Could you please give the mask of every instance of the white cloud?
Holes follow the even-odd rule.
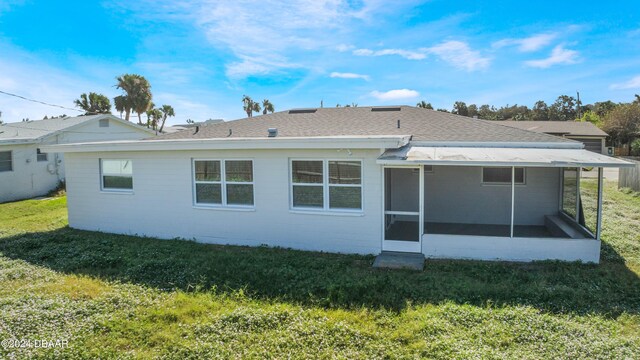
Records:
[[[353,79],[362,79],[368,81],[371,79],[368,75],[353,73],[348,73],[332,72],[330,75],[331,78]]]
[[[422,52],[413,51],[398,49],[384,49],[375,51],[368,49],[357,49],[353,51],[353,55],[364,56],[376,56],[397,55],[410,60],[421,60],[426,58],[426,54]]]
[[[407,100],[414,99],[420,96],[419,92],[414,90],[406,89],[398,89],[394,90],[390,90],[385,92],[376,91],[372,91],[369,95],[380,101],[392,101]]]
[[[352,49],[353,49],[354,46],[352,45],[342,44],[338,44],[340,45],[336,46],[336,50],[340,52],[346,52]]]
[[[434,55],[453,66],[459,68],[469,71],[481,70],[489,66],[490,59],[481,55],[479,51],[472,50],[467,43],[459,41],[447,41],[431,47],[421,48],[415,51],[400,49],[390,49],[374,50],[363,48],[354,50],[353,54],[359,56],[379,56],[396,55],[411,60],[424,60],[430,55]]]
[[[524,38],[511,38],[503,39],[492,44],[492,47],[497,48],[501,48],[507,46],[516,46],[520,52],[531,52],[536,51],[550,44],[553,40],[557,38],[557,33],[543,33]]]
[[[640,89],[640,75],[634,77],[628,81],[622,83],[618,83],[610,85],[610,89],[617,90],[638,89]]]
[[[543,59],[526,61],[525,65],[532,67],[539,68],[548,68],[554,65],[567,64],[574,64],[578,62],[579,53],[575,50],[565,49],[563,45],[558,45],[552,50],[551,55],[547,58]]]
[[[212,45],[218,48],[230,51],[236,58],[227,63],[226,75],[231,78],[242,78],[253,75],[263,75],[301,67],[300,55],[312,52],[333,49],[340,51],[348,51],[353,48],[349,45],[337,43],[336,38],[344,41],[352,31],[354,21],[368,21],[381,12],[389,13],[389,8],[380,0],[364,0],[360,1],[340,0],[294,0],[285,2],[273,0],[197,0],[189,2],[176,2],[172,0],[136,1],[114,0],[104,6],[124,8],[134,12],[137,20],[155,22],[159,21],[182,22],[194,25],[201,30]],[[402,11],[414,5],[414,1],[394,8],[392,11]]]
[[[473,50],[470,47],[467,43],[459,41],[447,41],[432,47],[423,49],[427,53],[434,54],[444,61],[455,67],[470,71],[480,70],[488,67],[490,63],[490,58],[482,56],[479,51]]]

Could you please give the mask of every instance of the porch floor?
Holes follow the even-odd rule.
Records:
[[[426,222],[424,227],[425,233],[453,235],[492,236],[506,237],[510,236],[510,225],[482,224],[446,223],[440,223]],[[418,241],[419,231],[418,222],[396,221],[386,232],[386,238],[389,239],[409,241]],[[553,238],[560,238],[559,236],[555,236],[543,225],[538,226],[532,225],[514,225],[514,237]]]

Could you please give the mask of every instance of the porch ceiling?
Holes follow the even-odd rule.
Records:
[[[437,147],[409,145],[398,149],[392,149],[385,151],[378,159],[376,163],[386,165],[406,165],[413,164],[436,165],[465,166],[509,166],[532,167],[575,167],[579,166],[596,167],[624,167],[635,166],[629,162],[581,149],[524,148],[456,147]]]

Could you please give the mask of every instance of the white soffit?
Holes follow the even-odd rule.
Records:
[[[573,167],[577,166],[600,167],[629,167],[635,165],[629,162],[582,149],[523,148],[498,148],[476,147],[441,147],[407,146],[399,149],[388,150],[378,158],[377,163],[385,165],[421,164],[430,165],[475,166],[513,166],[536,167]]]

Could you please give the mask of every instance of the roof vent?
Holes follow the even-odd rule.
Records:
[[[268,128],[268,137],[276,137],[278,135],[278,131],[277,128]]]
[[[289,110],[288,114],[301,114],[314,113],[318,110],[314,108],[315,109],[299,109]]]
[[[370,109],[373,112],[380,112],[397,111],[401,111],[401,108],[399,107],[375,107]]]

